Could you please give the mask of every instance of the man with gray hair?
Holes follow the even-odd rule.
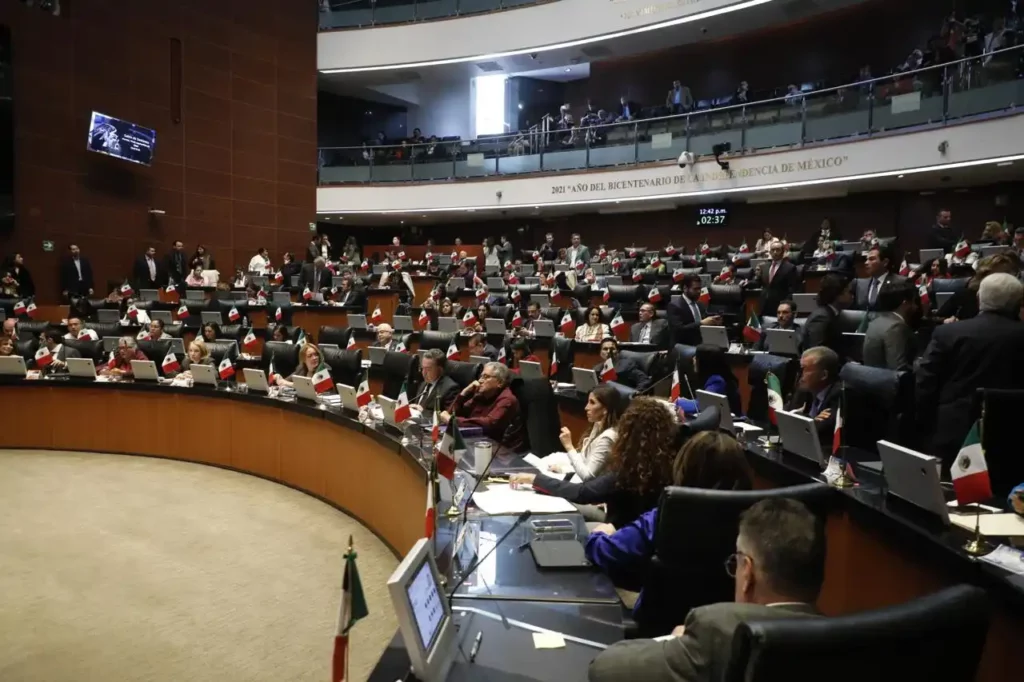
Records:
[[[615,644],[597,656],[589,667],[589,682],[618,682],[635,678],[649,682],[692,682],[723,679],[730,656],[733,634],[740,624],[752,620],[817,617],[818,613],[814,605],[822,586],[825,571],[826,543],[823,523],[799,501],[783,498],[773,498],[759,501],[741,515],[735,553],[727,560],[725,569],[734,579],[734,601],[711,604],[690,610],[683,625],[677,627],[669,638],[629,640]]]
[[[992,273],[982,281],[978,292],[980,313],[974,318],[937,326],[919,364],[916,376],[915,406],[917,431],[925,441],[918,446],[926,452],[942,458],[946,469],[953,461],[975,417],[972,407],[976,389],[1019,389],[1024,386],[1024,325],[1020,318],[1024,286],[1016,277],[1005,273]]]
[[[439,420],[446,425],[453,417],[460,428],[480,428],[485,436],[514,452],[520,451],[525,443],[525,432],[519,402],[510,389],[511,373],[506,365],[496,362],[484,363],[479,379],[470,384],[458,394],[449,411],[444,411],[439,416]]]
[[[787,411],[792,411],[814,419],[816,423],[819,439],[825,451],[829,451],[832,440],[841,397],[841,386],[838,380],[840,365],[839,356],[831,348],[824,346],[815,346],[804,351],[800,359],[800,376],[797,390],[787,407]]]
[[[330,270],[326,266],[326,262],[323,257],[317,256],[312,263],[306,263],[302,267],[299,284],[302,289],[307,288],[315,294],[331,287],[332,277]]]

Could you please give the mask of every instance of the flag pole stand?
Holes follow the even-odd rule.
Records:
[[[843,489],[854,487],[856,483],[852,477],[851,478],[847,472],[847,464],[845,460],[841,460],[841,467],[840,472],[831,482],[832,487]]]
[[[980,556],[991,552],[993,548],[984,538],[980,532],[980,521],[981,511],[979,507],[976,519],[975,529],[973,538],[964,544],[962,549],[968,554],[972,556]]]
[[[845,456],[838,459],[839,469],[839,473],[830,482],[831,486],[838,489],[847,489],[855,486],[856,482],[848,471],[848,463]],[[840,426],[839,437],[841,438],[838,450],[839,454],[845,454],[845,450],[847,446],[842,444],[844,429]],[[841,387],[840,405],[839,414],[846,404],[845,397],[845,381]]]

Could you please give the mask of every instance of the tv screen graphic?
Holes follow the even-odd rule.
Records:
[[[154,130],[126,121],[94,111],[91,116],[87,148],[91,151],[104,154],[147,166],[151,164],[155,143],[156,134]]]

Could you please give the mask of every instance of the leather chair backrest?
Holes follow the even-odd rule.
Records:
[[[898,372],[882,368],[870,367],[855,363],[846,363],[838,375],[844,386],[843,431],[844,444],[873,452],[877,452],[877,441],[881,439],[900,442],[904,425],[913,409],[913,376],[907,372]]]
[[[237,344],[233,341],[225,340],[219,340],[211,342],[206,342],[207,349],[209,350],[211,360],[214,367],[219,366],[220,362],[226,357],[230,359],[233,364],[237,362],[239,351]],[[275,362],[275,370],[280,371],[277,367]]]
[[[184,330],[184,325],[178,321],[170,324],[165,324],[164,328],[164,332],[168,335],[175,338],[181,338]]]
[[[419,349],[424,350],[437,349],[446,353],[452,342],[458,337],[458,332],[443,332],[430,330],[426,330],[420,333]]]
[[[710,304],[717,307],[734,308],[738,308],[742,306],[743,302],[743,291],[741,286],[737,284],[710,284],[708,288],[710,296]]]
[[[454,360],[447,360],[445,367],[445,374],[454,380],[461,390],[477,379],[482,371],[483,365],[474,363]]]
[[[643,602],[635,615],[641,636],[649,637],[667,634],[691,608],[717,602],[733,601],[734,582],[724,571],[724,563],[734,551],[740,515],[752,505],[764,499],[782,497],[801,500],[824,520],[828,504],[834,493],[826,484],[816,482],[792,487],[743,491],[700,489],[671,486],[665,488],[660,499],[654,539],[655,554],[651,562]]]
[[[387,351],[384,356],[382,367],[385,376],[382,389],[382,393],[388,398],[397,399],[403,384],[409,381],[413,364],[414,356],[406,353]]]
[[[1024,411],[1024,389],[978,389],[971,410],[972,416],[980,416],[984,405],[985,415],[985,426],[981,431],[982,445],[986,454],[986,461],[994,499],[1005,499],[1009,492],[1024,479],[1024,460],[1018,453],[1017,420]]]
[[[748,380],[750,388],[750,396],[747,408],[747,416],[754,421],[764,422],[768,420],[768,404],[766,378],[769,372],[775,375],[778,379],[782,388],[784,400],[788,395],[791,388],[794,384],[799,363],[798,359],[765,353],[753,355],[748,371]]]
[[[330,369],[335,384],[343,384],[357,388],[363,377],[362,361],[362,353],[360,349],[348,350],[343,347],[338,348],[328,347],[320,347],[324,360]]]
[[[639,304],[638,302],[641,296],[641,286],[637,284],[620,285],[608,284],[609,302],[618,304],[621,307],[635,309]]]
[[[557,332],[557,330],[562,318],[567,311],[559,307],[545,307],[541,308],[541,317],[550,320],[554,323]]]
[[[933,279],[930,284],[930,288],[933,293],[957,292],[966,288],[970,278],[951,278],[947,279]]]
[[[302,331],[300,327],[286,325],[284,326],[286,338],[294,343],[298,341],[301,330]],[[266,334],[265,340],[269,342],[275,325],[268,323],[268,325],[264,330],[265,336]]]
[[[49,322],[44,320],[39,321],[27,319],[20,319],[17,323],[18,336],[23,338],[28,335],[37,336],[37,337],[51,326]]]
[[[320,344],[327,343],[336,345],[340,348],[346,348],[352,332],[349,327],[327,326],[321,326],[318,331],[317,342]]]
[[[219,338],[240,342],[248,332],[249,328],[248,327],[244,327],[240,324],[228,324],[226,325],[221,325]]]
[[[261,358],[261,368],[265,373],[269,372],[270,363],[273,362],[275,372],[281,376],[287,378],[295,371],[299,364],[299,350],[297,346],[290,343],[278,341],[267,341],[264,346]]]
[[[162,362],[170,350],[171,342],[167,340],[153,341],[141,340],[137,342],[138,350],[142,352],[148,360],[152,361],[156,364],[158,372],[162,373]]]
[[[746,266],[742,267],[737,267],[735,271],[735,277],[740,280],[747,280],[752,276],[753,272],[753,268],[749,267],[749,259]]]
[[[577,284],[575,288],[572,291],[573,298],[580,302],[581,306],[586,306],[589,302],[591,295],[591,287],[587,284]]]
[[[505,304],[495,304],[491,306],[492,318],[501,319],[507,322],[510,318],[513,308],[513,306]]]
[[[863,318],[870,313],[866,311],[849,309],[840,310],[836,321],[838,328],[841,333],[853,333],[857,332],[863,322]]]
[[[701,432],[718,430],[721,420],[721,412],[718,406],[710,406],[700,412],[692,418],[681,424],[677,432],[676,443],[677,448],[681,447],[691,437]]]
[[[551,375],[549,366],[549,379],[565,383],[572,382],[572,368],[574,364],[574,343],[572,339],[557,336],[551,338],[550,356],[553,360],[557,358],[557,366],[555,374]]]
[[[530,285],[520,284],[516,286],[522,296],[521,303],[524,307],[529,302],[531,294],[538,294],[542,292],[541,286],[534,284]]]
[[[134,304],[137,309],[142,310],[148,311],[153,309],[153,301],[147,301],[136,299],[133,300]]]
[[[618,356],[622,359],[627,359],[631,358],[637,361],[645,374],[655,379],[655,367],[658,357],[658,352],[642,352],[627,350],[621,350]]]
[[[21,336],[15,346],[15,352],[24,358],[27,363],[34,359],[34,355],[39,347],[38,337],[34,336],[27,337]]]
[[[544,379],[525,379],[514,377],[510,386],[519,403],[521,418],[526,430],[527,441],[523,448],[540,457],[563,450],[558,438],[561,426],[556,399],[550,382]]]
[[[666,308],[672,295],[672,284],[652,284],[645,287],[641,294],[643,299],[641,303],[650,302],[648,297],[652,288],[657,288],[658,289],[662,299],[656,303],[651,303],[658,309],[662,309]]]
[[[851,682],[864,679],[864,668],[870,668],[872,682],[901,682],[905,680],[942,680],[946,682],[972,682],[975,677],[989,627],[989,601],[984,590],[976,586],[960,584],[908,602],[879,609],[825,618],[790,618],[741,622],[735,632],[723,679],[727,682],[765,682],[781,680],[800,682],[821,679],[821,670],[829,670],[828,680],[838,682]]]
[[[278,323],[292,326],[293,313],[294,309],[290,302],[284,303],[278,303],[268,302],[267,309],[267,319],[268,325],[272,323]],[[281,320],[276,320],[276,312],[279,307],[283,315]]]
[[[98,322],[87,322],[84,326],[95,331],[98,336],[102,339],[104,337],[119,337],[123,335],[123,329],[120,324],[114,322],[110,323]]]
[[[91,358],[97,363],[103,359],[103,355],[102,340],[93,341],[85,339],[66,339],[62,342],[66,347],[77,350],[82,358]]]

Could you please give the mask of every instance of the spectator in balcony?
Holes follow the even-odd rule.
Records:
[[[367,163],[372,165],[373,161],[373,153],[369,146],[367,142],[364,141],[362,144],[362,149],[361,154],[363,161]]]
[[[803,98],[802,93],[796,84],[789,84],[787,88],[787,92],[785,96],[785,101],[788,106],[799,106]]]
[[[639,112],[639,109],[635,102],[628,100],[626,96],[620,96],[620,105],[618,115],[614,122],[629,121],[635,119]]]
[[[689,87],[682,85],[679,80],[675,80],[667,94],[665,103],[671,114],[679,114],[690,111],[693,107],[694,102],[692,94]]]
[[[556,123],[557,128],[567,132],[563,134],[560,141],[563,146],[570,146],[575,144],[576,140],[576,128],[569,104],[563,104],[560,108],[559,113],[559,117]]]
[[[423,136],[420,128],[416,127],[413,131],[410,140],[413,144],[417,144],[423,142]]]
[[[896,67],[896,72],[901,73],[920,69],[923,62],[923,52],[919,49],[914,49],[900,65]]]
[[[749,102],[749,85],[747,81],[743,80],[740,83],[736,91],[734,99],[736,104],[744,104]]]

